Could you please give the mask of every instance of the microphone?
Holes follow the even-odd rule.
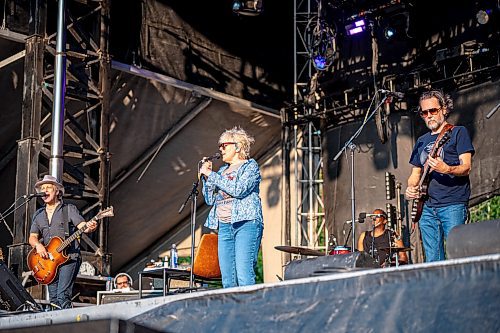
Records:
[[[40,193],[36,193],[28,195],[27,198],[30,199],[34,197],[46,197],[47,195],[47,193],[43,192],[38,192]]]
[[[221,155],[221,154],[217,152],[213,155],[209,157],[204,157],[202,160],[202,162],[210,161],[216,159],[220,159]]]
[[[395,97],[399,99],[403,99],[405,97],[405,93],[399,92],[395,92],[383,89],[379,89],[379,93],[380,92],[389,96]]]

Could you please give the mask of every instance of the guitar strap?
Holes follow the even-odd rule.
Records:
[[[438,136],[431,150],[432,152],[438,143],[447,131],[451,131],[454,127],[454,125],[450,124],[446,124],[441,131]],[[439,156],[441,151],[443,148],[444,147],[440,147],[438,151],[436,152],[436,156]],[[428,160],[425,162],[428,163]]]
[[[69,237],[70,236],[69,229],[69,218],[68,205],[64,204],[63,205],[63,215],[64,225],[65,235],[65,239]]]

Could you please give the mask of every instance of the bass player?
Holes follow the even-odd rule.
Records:
[[[73,234],[77,227],[79,229],[86,226],[84,232],[89,233],[94,231],[97,227],[97,221],[91,221],[86,223],[75,205],[63,203],[62,198],[64,191],[63,185],[54,177],[50,175],[45,175],[42,179],[35,184],[35,188],[38,193],[45,193],[43,199],[45,206],[37,210],[33,216],[30,232],[29,243],[43,259],[48,259],[49,256],[46,247],[52,237],[58,236],[64,239],[69,235]],[[70,245],[67,250],[69,260],[59,267],[57,276],[48,286],[50,301],[53,305],[63,309],[72,307],[71,299],[73,286],[75,280],[81,263],[80,247],[79,243],[76,239]]]
[[[453,227],[465,223],[468,213],[468,202],[470,194],[470,183],[469,178],[474,150],[471,140],[466,128],[462,126],[450,126],[446,120],[453,107],[453,102],[450,96],[439,90],[433,90],[422,93],[419,100],[419,114],[430,131],[418,138],[413,150],[410,161],[413,167],[405,194],[407,199],[414,199],[425,200],[419,221],[426,261],[428,262],[444,260],[444,241]],[[436,159],[429,155],[440,135],[450,129],[449,139],[437,152]],[[420,185],[423,171],[427,165],[429,169],[427,188],[427,193],[422,193]]]

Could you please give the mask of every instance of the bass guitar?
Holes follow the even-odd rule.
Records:
[[[85,225],[63,241],[60,237],[53,237],[45,247],[49,257],[46,259],[41,257],[37,252],[35,248],[30,251],[27,258],[27,263],[35,279],[41,284],[50,284],[55,278],[57,276],[58,268],[68,260],[68,257],[64,251],[74,240],[81,236],[86,228],[88,223],[92,221],[96,221],[105,217],[114,217],[113,208],[112,206],[101,211],[89,221],[84,223]]]
[[[425,202],[428,198],[428,186],[430,181],[430,177],[429,177],[431,169],[427,161],[426,162],[421,176],[418,185],[419,193],[419,197],[413,200],[411,214],[413,223],[416,223],[420,220]],[[436,158],[441,148],[446,142],[450,140],[452,130],[454,126],[449,124],[447,124],[443,129],[434,145],[429,154],[429,156]]]

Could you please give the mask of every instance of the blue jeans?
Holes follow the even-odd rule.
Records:
[[[66,263],[59,267],[57,275],[53,282],[48,285],[48,287],[50,302],[58,306],[63,309],[70,308],[73,306],[71,300],[74,282],[78,273],[81,262],[80,258],[77,259],[69,259]]]
[[[445,260],[444,249],[444,240],[446,240],[451,229],[458,225],[464,224],[467,218],[468,209],[466,204],[454,204],[443,207],[429,207],[425,205],[419,222],[425,254],[426,262]]]
[[[233,223],[219,223],[218,244],[218,255],[222,278],[222,283],[224,288],[238,286],[251,285],[255,284],[255,273],[254,268],[256,264],[263,231],[263,225],[260,221],[254,220],[249,220]]]

